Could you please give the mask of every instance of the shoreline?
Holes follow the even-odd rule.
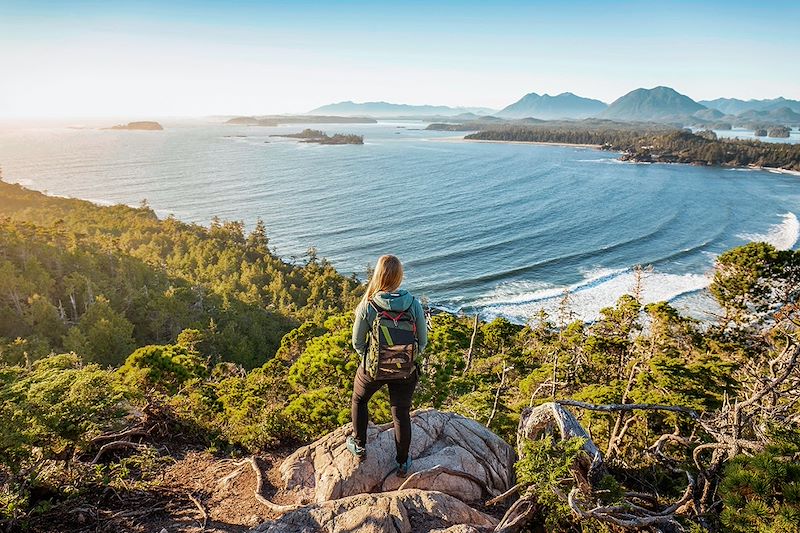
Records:
[[[570,147],[599,150],[603,150],[602,145],[596,144],[583,144],[556,142],[532,141],[489,140],[479,139],[467,139],[462,136],[451,136],[432,139],[430,139],[437,142],[489,143],[506,144],[517,144],[530,145],[551,146]],[[756,166],[752,165],[742,166],[710,165],[713,167],[732,169],[757,170],[796,176],[800,177],[800,171],[776,167]],[[663,164],[679,164],[692,165],[692,163],[671,162],[663,161],[652,161],[648,162],[632,160],[625,160],[618,158],[619,162],[636,163]]]
[[[600,150],[603,145],[595,144],[580,144],[557,142],[531,141],[517,141],[495,140],[473,139],[467,139],[462,136],[453,136],[449,137],[430,139],[438,142],[454,142],[477,143],[517,144],[530,145],[557,146],[595,149]]]
[[[754,166],[752,167],[745,167],[747,168],[751,168],[755,170],[761,170],[770,172],[775,173],[791,175],[800,177],[800,171],[790,170],[791,169],[786,169],[775,167]]]

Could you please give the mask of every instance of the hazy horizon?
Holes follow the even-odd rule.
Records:
[[[261,5],[254,2],[220,3],[188,0],[167,6],[152,2],[102,4],[93,2],[0,2],[0,67],[5,76],[0,88],[0,118],[147,118],[284,113],[305,113],[321,105],[350,100],[501,109],[530,92],[554,94],[569,92],[609,103],[635,88],[666,85],[698,101],[728,96],[745,100],[781,97],[800,100],[800,76],[788,66],[796,61],[796,48],[791,41],[800,12],[800,4],[787,2],[753,5],[714,1],[694,6],[690,1],[647,6],[632,2],[547,4],[504,1],[490,5],[474,2],[406,3],[398,7],[351,2],[334,5],[318,2]]]

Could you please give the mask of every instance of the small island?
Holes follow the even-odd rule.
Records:
[[[109,128],[102,128],[108,130],[132,130],[155,131],[160,131],[164,129],[160,123],[153,121],[137,121],[135,122],[131,122],[127,124],[121,124],[113,126]]]
[[[767,136],[768,132],[766,128],[762,128],[760,127],[754,129],[754,136],[757,137],[763,137]]]
[[[776,126],[769,129],[767,133],[768,137],[777,138],[789,138],[790,136],[791,129],[785,126]]]
[[[299,139],[301,142],[323,144],[331,145],[354,144],[363,145],[363,136],[352,134],[345,134],[337,133],[332,136],[330,136],[320,130],[306,129],[299,133],[291,134],[270,135],[273,137],[282,137]]]
[[[257,126],[261,125],[268,126],[273,126],[278,125],[273,121],[268,121],[260,119],[250,116],[241,116],[232,118],[226,121],[225,124],[232,125],[238,125]]]

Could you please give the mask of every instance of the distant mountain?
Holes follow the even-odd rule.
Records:
[[[285,124],[341,124],[345,123],[368,124],[372,124],[377,122],[375,119],[367,117],[354,117],[332,116],[308,115],[267,115],[265,116],[244,116],[234,117],[226,121],[225,124],[232,125],[259,126],[275,126]]]
[[[765,110],[751,110],[740,113],[736,118],[740,121],[748,121],[752,123],[759,123],[768,124],[795,125],[800,124],[800,113],[796,113],[790,107],[781,107],[781,108]]]
[[[660,86],[650,89],[640,88],[630,92],[616,100],[597,117],[627,121],[659,121],[682,120],[691,115],[706,108],[687,96],[681,94],[669,87]]]
[[[505,118],[525,118],[530,117],[549,120],[554,119],[581,119],[596,115],[606,109],[607,104],[598,100],[581,97],[570,92],[566,92],[553,96],[546,94],[529,93],[516,102],[499,111],[496,115]]]
[[[706,120],[718,120],[724,117],[725,115],[723,112],[717,109],[701,109],[693,114],[694,117],[700,118]]]
[[[345,101],[323,106],[310,111],[309,114],[317,114],[347,116],[398,117],[425,116],[452,116],[467,113],[473,113],[477,115],[488,115],[493,114],[495,110],[484,108],[437,106],[429,105],[419,105],[397,104],[385,102],[369,102],[357,103],[350,101]]]
[[[772,99],[750,100],[746,101],[734,98],[719,98],[712,100],[700,101],[699,103],[711,108],[719,110],[726,114],[738,115],[744,112],[752,110],[759,111],[779,109],[786,106],[796,113],[800,113],[800,101],[787,99],[780,97]]]

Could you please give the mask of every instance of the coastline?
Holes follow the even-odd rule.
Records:
[[[595,144],[581,144],[554,142],[532,141],[517,141],[495,140],[471,139],[467,139],[462,136],[454,136],[431,139],[438,142],[454,142],[477,143],[517,144],[528,145],[533,145],[556,146],[595,149],[600,150],[603,145]]]
[[[596,144],[585,144],[554,142],[534,141],[487,140],[481,139],[467,139],[462,136],[451,136],[432,139],[431,140],[438,142],[490,143],[505,144],[515,144],[534,145],[551,146],[570,147],[599,150],[603,150],[602,145]],[[776,167],[758,166],[751,165],[740,166],[712,165],[722,168],[753,170],[759,170],[795,176],[800,176],[800,171]],[[679,162],[659,161],[649,161],[645,163],[681,164],[692,165],[690,162],[683,163]],[[619,162],[643,163],[632,159],[627,160],[619,158]]]
[[[796,176],[800,177],[800,171],[790,170],[791,169],[786,169],[775,167],[754,166],[752,167],[748,167],[756,170],[760,170],[767,171],[773,173],[784,174]]]

